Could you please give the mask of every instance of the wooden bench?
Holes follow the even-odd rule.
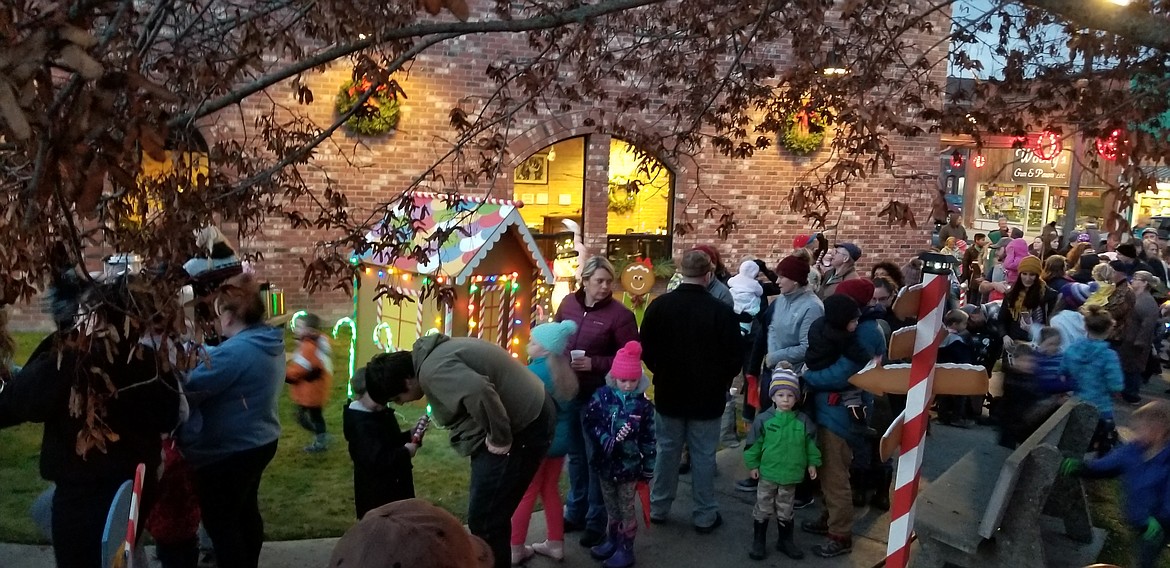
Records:
[[[973,449],[922,491],[917,501],[915,525],[920,551],[913,557],[915,567],[942,567],[948,564],[972,568],[1009,567],[1039,567],[1047,565],[1044,540],[1041,535],[1043,514],[1063,520],[1063,535],[1078,542],[1090,542],[1094,537],[1083,487],[1079,479],[1058,476],[1059,467],[1064,457],[1083,457],[1097,423],[1097,410],[1090,405],[1073,399],[1063,405],[1014,451],[997,446],[984,446]]]

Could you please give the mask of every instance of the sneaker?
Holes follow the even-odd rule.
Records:
[[[758,479],[752,479],[751,477],[735,482],[735,488],[737,491],[748,492],[756,492],[759,483]]]
[[[327,445],[323,443],[319,442],[313,442],[313,443],[303,448],[304,451],[310,453],[319,453],[327,451]]]
[[[665,516],[656,516],[652,513],[650,516],[650,523],[657,525],[662,525],[667,524],[668,520]]]
[[[511,562],[512,566],[518,566],[524,564],[534,556],[534,552],[532,547],[524,545],[511,545]]]
[[[806,521],[801,524],[801,529],[806,532],[817,535],[828,535],[828,526],[826,520],[817,520],[815,521]]]
[[[699,526],[695,526],[695,531],[699,534],[710,534],[717,528],[723,524],[723,520],[720,514],[718,512],[714,521],[711,525],[705,527]]]
[[[551,558],[555,560],[560,561],[564,559],[564,550],[562,541],[552,541],[546,540],[546,541],[533,544],[531,547],[534,553]]]
[[[580,545],[587,548],[591,548],[600,544],[605,541],[605,534],[599,531],[597,531],[586,529],[583,535],[579,541]]]
[[[829,538],[825,543],[813,546],[812,549],[813,553],[823,558],[830,558],[850,553],[852,548],[851,543],[851,539],[843,539]]]
[[[806,508],[811,505],[815,502],[815,498],[810,497],[805,500],[795,499],[793,501],[793,508],[798,510]]]

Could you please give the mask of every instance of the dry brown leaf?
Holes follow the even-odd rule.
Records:
[[[24,113],[18,104],[12,86],[6,81],[0,81],[0,114],[8,125],[11,132],[14,137],[19,140],[27,140],[31,135],[31,127]]]
[[[421,0],[422,5],[426,12],[432,15],[436,15],[440,13],[443,5],[443,0]]]
[[[447,8],[455,17],[461,21],[467,21],[470,15],[470,11],[467,2],[464,0],[444,0],[444,3]]]

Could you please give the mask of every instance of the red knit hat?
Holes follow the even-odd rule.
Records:
[[[612,366],[609,375],[616,380],[640,380],[643,376],[643,372],[641,359],[642,347],[638,341],[631,341],[618,351],[613,360]]]
[[[704,244],[693,246],[693,250],[701,251],[706,254],[714,265],[718,266],[721,262],[721,258],[718,250],[711,246]]]
[[[864,307],[868,305],[873,297],[875,289],[874,285],[871,280],[862,278],[843,281],[838,284],[835,292],[853,299],[859,306]]]
[[[794,238],[793,243],[793,249],[798,249],[803,248],[809,245],[815,238],[815,236],[803,234],[800,234]]]
[[[811,268],[807,261],[799,257],[793,256],[787,256],[778,264],[777,271],[778,276],[792,280],[803,286],[808,285],[808,278]]]

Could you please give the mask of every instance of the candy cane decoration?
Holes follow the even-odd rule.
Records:
[[[888,542],[886,566],[892,568],[906,568],[909,561],[909,552],[914,520],[914,503],[918,493],[926,429],[929,417],[928,406],[932,394],[938,350],[937,334],[941,329],[949,288],[949,279],[946,272],[932,272],[929,260],[925,263],[923,287],[918,308],[918,319],[907,399],[896,478]]]
[[[513,283],[511,287],[512,294],[509,299],[509,309],[508,313],[506,335],[504,343],[504,348],[511,351],[512,340],[516,330],[516,316],[517,306],[519,302],[517,293],[519,284]]]
[[[349,362],[348,368],[350,380],[354,376],[355,370],[356,343],[357,337],[357,328],[356,323],[352,317],[343,317],[334,324],[332,331],[332,338],[337,339],[340,332],[343,327],[348,327],[350,333],[349,348]],[[349,395],[352,399],[352,386],[350,386]]]
[[[414,298],[416,303],[416,337],[421,338],[423,335],[424,302],[422,298],[415,294]]]
[[[495,341],[507,350],[508,345],[505,341],[507,333],[511,320],[506,318],[508,312],[505,309],[505,302],[510,302],[509,286],[505,282],[500,292],[500,304],[498,310],[497,337]]]
[[[967,305],[967,299],[968,285],[965,281],[964,283],[960,284],[960,290],[958,302],[960,308],[961,308]]]
[[[145,473],[145,464],[139,463],[136,468],[131,498],[131,502],[127,527],[126,537],[123,543],[123,556],[125,560],[124,567],[130,568],[134,565],[132,552],[136,546],[138,519],[141,505],[142,491]]]
[[[388,353],[394,351],[393,342],[393,332],[391,326],[385,322],[381,322],[374,328],[373,335],[373,341],[376,347],[384,352]],[[381,340],[383,336],[380,332],[384,332],[385,341],[384,345]]]

